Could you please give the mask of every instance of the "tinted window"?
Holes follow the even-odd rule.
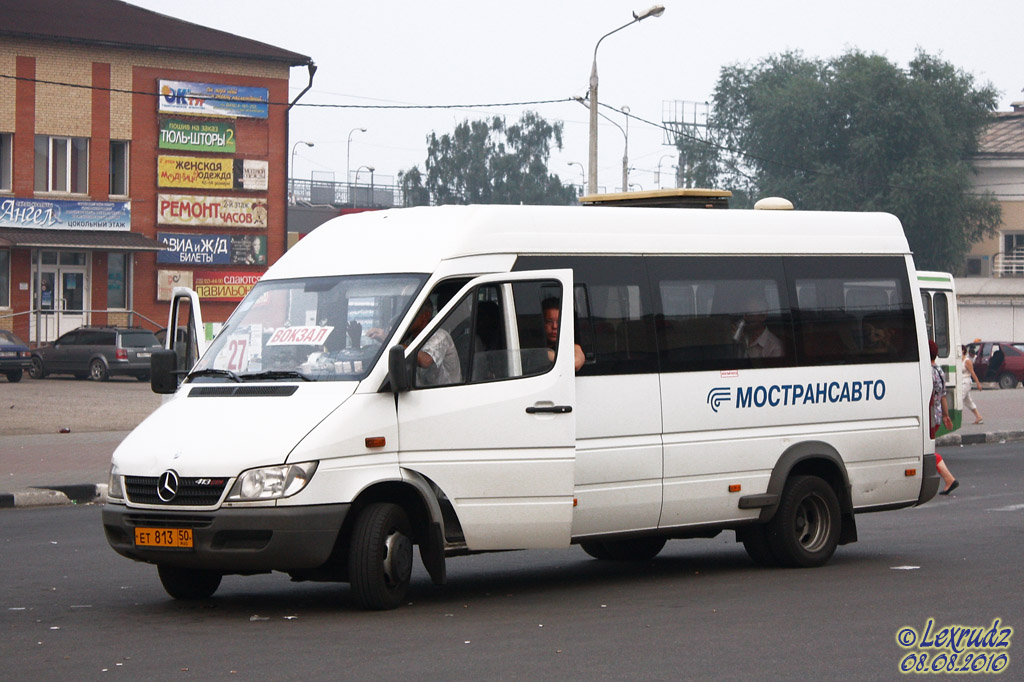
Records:
[[[653,312],[644,259],[640,257],[559,256],[526,256],[518,258],[513,270],[572,269],[574,278],[575,342],[581,346],[587,360],[577,375],[635,374],[658,371]]]
[[[121,334],[121,346],[127,348],[141,348],[159,345],[159,341],[153,333],[142,331],[137,332],[125,332]]]
[[[76,330],[63,335],[56,340],[55,345],[76,345],[78,342],[78,337],[80,332]]]
[[[789,309],[781,258],[721,257],[650,257],[648,262],[658,307],[657,332],[663,371],[693,371],[788,366],[794,363]]]
[[[113,346],[116,338],[115,332],[111,331],[83,330],[80,334],[78,341],[78,345],[90,345]]]
[[[794,316],[798,362],[805,365],[917,361],[918,357],[916,330],[905,261],[898,257],[790,257],[783,260],[790,283],[791,298],[796,301]]]

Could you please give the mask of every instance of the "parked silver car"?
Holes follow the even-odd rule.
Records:
[[[160,344],[153,332],[136,327],[118,327],[84,326],[62,335],[53,344],[40,347],[32,352],[29,374],[33,379],[40,379],[50,374],[71,374],[80,379],[88,377],[98,381],[105,381],[111,376],[125,375],[133,376],[143,381],[149,381],[151,353],[160,348]]]

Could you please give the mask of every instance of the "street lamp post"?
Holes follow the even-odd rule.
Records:
[[[291,180],[290,181],[290,192],[293,203],[295,199],[294,176],[295,172],[294,163],[296,148],[298,145],[303,144],[310,148],[314,147],[314,143],[306,141],[298,141],[292,146],[290,173]]]
[[[347,141],[346,166],[346,175],[345,182],[348,186],[350,174],[350,148],[352,137],[355,132],[365,132],[368,130],[364,127],[356,127],[349,131]]]
[[[662,161],[666,158],[674,158],[673,155],[664,155],[658,160],[657,173],[657,178],[658,188],[661,189],[661,171]]]
[[[624,151],[622,163],[622,185],[624,193],[629,191],[628,174],[628,132],[629,112],[630,110],[628,106],[624,106],[620,109],[625,115],[625,127],[624,134],[625,138]]]
[[[587,183],[586,180],[586,174],[585,169],[582,163],[578,162],[568,162],[568,166],[579,166],[581,173],[581,187],[585,187]]]
[[[358,185],[358,177],[361,170],[365,168],[370,172],[371,176],[371,207],[372,205],[372,192],[373,174],[376,169],[372,166],[364,165],[357,168],[357,169],[354,181],[354,185]],[[353,196],[353,200],[352,202],[354,208],[356,203]]]
[[[597,64],[596,59],[599,45],[605,38],[629,26],[651,16],[660,17],[665,11],[664,6],[655,5],[638,14],[633,12],[633,20],[602,36],[597,42],[595,46],[589,85],[590,114],[589,125],[589,169],[588,194],[596,194],[598,182],[597,175],[597,159],[598,155],[597,132],[598,84]]]

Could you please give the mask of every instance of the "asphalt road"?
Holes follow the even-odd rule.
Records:
[[[931,660],[950,651],[899,647],[897,633],[919,640],[933,618],[932,633],[951,624],[988,629],[996,618],[1018,632],[1024,623],[1020,560],[1024,552],[1024,445],[976,445],[943,451],[961,482],[959,490],[919,508],[858,516],[860,542],[840,548],[830,565],[816,570],[755,569],[729,531],[712,540],[672,541],[655,560],[630,565],[591,560],[579,548],[480,555],[449,560],[449,586],[433,587],[418,562],[408,604],[390,613],[355,612],[344,584],[291,584],[285,575],[228,576],[213,599],[196,603],[175,602],[164,594],[153,567],[127,561],[109,549],[103,537],[98,506],[4,510],[0,515],[0,553],[4,588],[0,608],[0,678],[42,680],[637,680],[904,680],[897,667],[909,653],[928,652]],[[1011,639],[1003,679],[1022,679],[1021,645]],[[959,679],[959,674],[927,678]]]

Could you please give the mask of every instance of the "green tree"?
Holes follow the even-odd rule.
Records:
[[[534,112],[525,112],[517,123],[508,126],[501,116],[489,120],[465,121],[457,125],[452,133],[439,136],[432,132],[427,139],[428,148],[424,175],[415,167],[403,174],[403,189],[408,179],[410,188],[423,187],[436,204],[571,204],[577,197],[574,186],[563,184],[557,175],[549,173],[547,166],[553,146],[560,150],[562,146],[562,122],[549,123]]]
[[[972,193],[970,159],[977,153],[980,134],[991,119],[997,96],[991,84],[976,85],[972,76],[939,59],[920,51],[905,70],[881,56],[852,51],[827,61],[806,59],[799,51],[772,56],[753,66],[730,65],[721,70],[710,121],[713,152],[704,151],[705,172],[717,183],[749,197],[784,196],[802,210],[889,211],[901,219],[919,268],[957,271],[971,244],[994,231],[1002,216],[994,197]],[[694,140],[681,140],[680,150],[698,145]]]
[[[429,191],[423,186],[423,176],[417,165],[410,169],[399,172],[399,181],[402,192],[403,200],[405,207],[429,205]]]

